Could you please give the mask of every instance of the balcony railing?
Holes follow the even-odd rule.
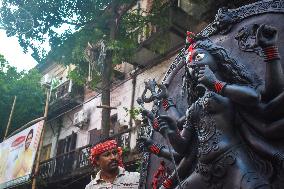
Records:
[[[71,91],[72,87],[72,81],[70,80],[68,80],[60,84],[54,88],[52,89],[51,98],[50,100],[51,104],[69,95]]]
[[[46,180],[54,182],[61,180],[66,179],[83,174],[92,173],[93,169],[89,161],[89,152],[92,145],[88,145],[77,149],[57,156],[48,160],[44,161],[40,163],[39,173],[39,177]],[[130,129],[123,132],[110,136],[110,138],[118,140],[118,145],[125,149],[129,149],[129,138],[130,140],[129,133]],[[125,159],[126,166],[127,168],[127,163],[132,164],[129,166],[133,166],[133,158],[124,155]]]
[[[63,154],[60,155],[45,161],[41,162],[39,175],[42,179],[53,178],[57,181],[58,178],[63,179],[63,177],[70,177],[83,172],[87,172],[91,171],[91,167],[89,164],[89,151],[91,147],[92,146],[88,145],[70,152]]]
[[[49,105],[50,107],[48,116],[50,120],[54,115],[57,115],[83,102],[84,89],[81,87],[73,83],[72,80],[67,80],[59,85],[51,91],[50,103]]]

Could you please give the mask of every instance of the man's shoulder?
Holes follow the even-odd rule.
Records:
[[[94,184],[94,180],[90,180],[92,181],[90,183],[86,185],[85,189],[92,189],[92,187]]]
[[[139,185],[140,175],[138,172],[132,172],[124,171],[124,174],[117,178],[119,179],[116,180],[116,184],[117,184],[123,188],[129,188],[138,189]]]
[[[138,181],[140,178],[140,173],[136,172],[131,172],[125,171],[123,177],[125,179],[134,181]]]
[[[135,172],[131,172],[125,171],[125,175],[134,176],[138,176],[139,178],[140,174],[141,173]]]
[[[85,189],[90,189],[90,188],[92,181],[90,182],[86,185]]]

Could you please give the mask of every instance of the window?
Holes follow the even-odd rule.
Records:
[[[73,132],[72,133],[72,134],[63,139],[62,139],[58,141],[57,151],[57,155],[69,152],[76,149],[76,144],[77,134]]]
[[[89,133],[90,139],[89,137],[90,141],[89,139],[89,144],[94,145],[98,143],[99,141],[100,143],[101,137],[101,130],[93,129],[94,130],[90,130]]]

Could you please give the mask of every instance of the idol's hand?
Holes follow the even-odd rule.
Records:
[[[263,24],[258,28],[256,36],[256,41],[259,46],[263,48],[271,46],[275,46],[277,41],[278,35],[277,29],[274,27]]]
[[[146,137],[141,137],[137,139],[138,150],[141,151],[146,151],[154,154],[159,155],[159,154],[161,150],[164,146],[163,146],[159,144],[153,143],[155,142],[151,139]]]
[[[208,88],[212,90],[213,88],[214,90],[214,84],[218,81],[216,77],[212,71],[209,67],[210,66],[206,66],[204,67],[200,67],[198,74],[198,82],[202,84]]]
[[[175,120],[169,116],[165,115],[160,115],[153,120],[153,124],[152,125],[154,130],[158,131],[159,132],[164,136],[165,136],[169,133],[173,132],[177,132],[177,124]]]

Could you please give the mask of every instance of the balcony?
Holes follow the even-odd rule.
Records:
[[[39,177],[49,183],[54,183],[59,182],[82,175],[91,174],[95,169],[90,165],[89,158],[89,152],[92,145],[88,145],[77,149],[57,156],[53,158],[47,160],[40,163],[39,172]],[[129,130],[121,133],[115,134],[109,137],[118,141],[119,146],[123,147],[124,151],[123,158],[126,169],[133,171],[137,166],[135,163],[139,157],[138,157],[137,153],[130,152],[128,147],[129,145]]]
[[[60,155],[45,161],[41,162],[39,170],[39,174],[40,178],[55,181],[59,180],[58,179],[62,180],[84,173],[91,172],[92,168],[89,163],[88,156],[89,158],[89,151],[91,147],[92,146],[88,145],[70,152],[63,154]]]
[[[163,58],[170,53],[178,49],[185,43],[186,32],[187,30],[194,31],[192,26],[196,26],[199,22],[192,16],[191,16],[175,5],[169,5],[169,3],[165,3],[161,9],[163,10],[161,17],[168,18],[162,26],[156,26],[150,25],[149,27],[155,29],[150,29],[150,34],[141,34],[147,37],[141,36],[140,35],[140,39],[143,39],[139,47],[134,55],[132,60],[130,61],[134,64],[142,66],[142,67],[150,65]]]
[[[81,87],[73,83],[72,80],[68,80],[58,85],[58,86],[52,89],[50,98],[48,119],[49,118],[50,119],[60,114],[65,111],[74,107],[82,103],[83,101],[83,97],[84,91],[83,87]]]

